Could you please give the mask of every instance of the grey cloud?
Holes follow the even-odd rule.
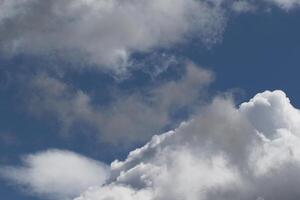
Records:
[[[56,78],[50,77],[45,74],[39,74],[32,80],[28,87],[29,99],[27,103],[30,112],[42,117],[49,114],[57,118],[62,128],[62,132],[67,133],[71,131],[72,127],[78,123],[82,123],[96,129],[102,139],[112,142],[118,142],[122,141],[125,143],[129,142],[142,141],[151,137],[154,133],[158,133],[165,127],[173,123],[171,114],[181,109],[187,109],[190,113],[192,108],[197,107],[201,102],[200,97],[203,96],[207,87],[213,81],[213,75],[211,72],[198,67],[189,62],[183,75],[177,80],[172,80],[158,85],[157,87],[146,90],[146,96],[140,93],[126,94],[117,93],[110,104],[105,106],[94,104],[92,96],[65,83]]]

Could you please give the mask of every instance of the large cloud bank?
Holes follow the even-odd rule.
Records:
[[[292,106],[289,100],[282,91],[266,92],[257,95],[248,102],[244,103],[237,109],[230,100],[222,98],[216,98],[211,105],[205,108],[190,121],[184,123],[177,129],[152,138],[152,140],[144,146],[131,152],[125,161],[114,161],[111,165],[111,179],[103,186],[91,188],[75,200],[155,200],[183,200],[210,200],[221,199],[236,200],[240,199],[247,200],[283,200],[299,199],[300,195],[299,187],[300,181],[300,128],[300,111]]]
[[[87,188],[89,188],[74,200],[183,200],[213,200],[217,199],[228,200],[297,200],[300,196],[299,186],[300,182],[300,111],[292,106],[283,91],[268,91],[258,94],[252,99],[236,108],[230,98],[218,97],[209,105],[204,107],[190,120],[181,124],[177,129],[155,136],[145,145],[129,153],[128,157],[123,161],[116,160],[111,163],[110,170],[104,164],[67,151],[53,150],[35,154],[25,157],[25,165],[21,167],[5,167],[1,169],[1,175],[22,186],[26,186],[32,193],[59,200],[72,197]]]
[[[80,63],[92,66],[104,67],[119,73],[125,70],[130,64],[131,54],[137,52],[148,52],[154,49],[168,48],[192,38],[197,38],[205,44],[213,44],[221,38],[228,16],[229,12],[249,11],[261,5],[275,5],[286,10],[300,6],[300,0],[267,0],[259,1],[251,0],[233,1],[216,0],[100,0],[0,0],[0,50],[7,55],[16,55],[21,54],[38,56],[67,58],[68,62]]]

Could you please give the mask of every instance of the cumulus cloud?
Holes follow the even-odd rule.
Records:
[[[185,122],[176,129],[161,135],[154,136],[151,141],[144,146],[131,152],[124,161],[114,161],[111,165],[111,177],[107,184],[99,187],[92,187],[75,200],[100,200],[109,199],[114,200],[121,199],[136,200],[164,200],[168,199],[207,200],[221,199],[236,200],[241,199],[250,200],[263,199],[278,200],[285,199],[289,200],[298,199],[300,195],[298,187],[300,178],[300,140],[298,130],[300,115],[300,111],[292,106],[283,91],[267,91],[257,95],[248,102],[242,104],[239,108],[235,107],[230,99],[219,97],[214,100],[211,105],[204,108],[189,121]]]
[[[61,127],[62,133],[72,132],[72,127],[80,123],[96,129],[102,139],[111,142],[129,142],[144,141],[150,139],[153,134],[161,132],[162,129],[168,125],[173,125],[174,121],[172,117],[172,114],[184,109],[188,112],[192,112],[192,108],[201,103],[200,97],[204,95],[206,87],[213,81],[214,77],[212,72],[189,63],[180,78],[159,84],[154,88],[149,88],[143,93],[136,92],[129,94],[118,93],[112,97],[113,100],[107,105],[98,105],[94,103],[92,96],[63,82],[63,81],[45,74],[39,74],[32,79],[29,85],[29,98],[28,105],[30,112],[44,117],[53,115],[58,121]]]
[[[237,108],[230,98],[216,97],[210,105],[204,107],[188,121],[182,123],[178,128],[160,135],[156,135],[145,145],[129,153],[126,159],[122,161],[116,160],[112,162],[109,170],[104,164],[67,151],[52,150],[30,155],[24,158],[24,166],[18,167],[5,167],[1,169],[1,175],[29,189],[32,193],[58,199],[63,199],[74,196],[86,188],[90,188],[73,200],[165,200],[170,199],[179,200],[183,199],[192,200],[213,200],[217,199],[232,200],[244,199],[249,200],[297,200],[300,196],[298,187],[300,183],[300,136],[299,130],[300,110],[292,106],[284,92],[278,90],[273,92],[267,91],[256,95],[248,102],[243,103]]]
[[[0,169],[0,175],[1,177],[13,182],[20,186],[28,192],[32,194],[55,199],[70,199],[78,195],[92,185],[100,185],[104,184],[109,175],[108,167],[102,163],[69,151],[55,150],[46,151],[28,155],[22,159],[23,165],[18,167],[10,166],[2,166]]]
[[[92,66],[96,65],[120,72],[129,64],[128,60],[133,52],[146,52],[156,48],[166,48],[183,42],[190,37],[197,37],[204,43],[215,43],[219,38],[223,30],[226,19],[218,1],[204,0],[135,0],[63,0],[59,1],[55,0],[40,1],[34,0],[0,0],[0,44],[1,50],[9,55],[19,54],[40,55],[66,57],[70,60],[75,60]]]

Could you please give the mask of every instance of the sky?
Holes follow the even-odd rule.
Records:
[[[295,200],[300,198],[298,186],[300,181],[300,92],[298,88],[300,57],[300,0],[59,0],[0,0],[0,197],[7,200],[169,200],[228,200]]]

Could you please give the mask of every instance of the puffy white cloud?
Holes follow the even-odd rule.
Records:
[[[75,200],[90,200],[119,199],[164,200],[169,199],[178,200],[182,199],[193,200],[211,200],[215,199],[234,200],[243,199],[247,200],[266,199],[279,200],[283,199],[290,200],[298,199],[300,195],[298,187],[300,180],[300,140],[297,129],[300,117],[299,110],[293,107],[283,91],[265,92],[257,95],[248,102],[244,103],[237,109],[230,100],[219,97],[214,100],[212,104],[202,109],[198,115],[194,116],[192,120],[184,123],[178,128],[172,131],[153,137],[151,141],[144,146],[131,152],[125,161],[114,161],[111,165],[111,178],[104,186],[90,188]]]
[[[23,158],[23,165],[18,167],[10,166],[2,166],[0,169],[0,173],[1,177],[13,182],[20,186],[30,193],[37,195],[49,197],[57,199],[69,199],[78,195],[92,185],[103,185],[109,176],[109,168],[104,164],[69,151],[55,150],[49,150],[29,155]]]
[[[276,131],[282,129],[286,129],[286,128],[294,134],[298,136],[300,135],[300,125],[299,110],[295,109],[290,103],[289,99],[286,97],[285,93],[281,91],[277,91],[271,92],[268,91],[261,94],[257,94],[253,99],[246,103],[240,105],[240,111],[245,115],[246,115],[249,120],[253,125],[259,132],[263,132],[265,136],[272,139],[275,134],[276,136]]]
[[[10,54],[21,53],[32,55],[40,55],[65,57],[78,63],[86,63],[91,66],[95,65],[122,72],[128,64],[128,60],[132,52],[147,52],[154,48],[166,48],[182,42],[190,37],[197,37],[205,43],[213,43],[218,40],[224,28],[225,20],[224,13],[219,4],[209,0],[123,0],[52,0],[0,0],[0,46],[3,52]]]

